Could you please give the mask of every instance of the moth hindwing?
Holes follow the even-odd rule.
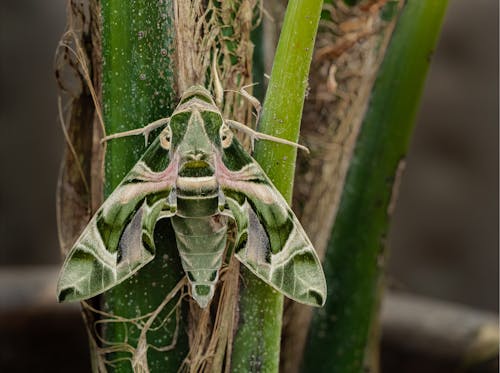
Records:
[[[100,294],[128,278],[153,259],[155,252],[153,234],[157,221],[164,218],[171,219],[182,265],[190,283],[193,297],[201,307],[206,307],[213,296],[226,247],[229,226],[235,226],[237,231],[233,250],[237,259],[262,280],[291,299],[313,306],[323,306],[326,296],[326,282],[320,263],[312,245],[295,215],[259,165],[243,148],[231,131],[207,90],[199,86],[195,86],[186,91],[177,107],[159,135],[115,190],[98,210],[79,237],[64,262],[59,279],[57,292],[60,301],[82,300]]]

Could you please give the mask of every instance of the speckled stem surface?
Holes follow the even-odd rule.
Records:
[[[169,116],[176,104],[176,94],[174,90],[173,55],[174,39],[172,5],[172,0],[156,1],[138,0],[134,1],[102,0],[103,84],[102,101],[107,135],[142,127],[157,119]],[[102,296],[102,310],[128,319],[139,317],[155,310],[169,292],[183,276],[176,249],[173,232],[168,220],[157,223],[163,226],[155,231],[157,246],[156,258],[143,270]],[[148,347],[147,356],[149,372],[177,371],[187,352],[187,340],[183,336],[182,320],[176,320],[175,313],[159,328],[146,334],[147,343],[161,348],[172,343],[177,321],[181,324],[179,337],[176,342],[176,348],[169,351],[161,351]],[[144,152],[145,147],[143,136],[133,136],[107,142],[105,162],[105,197],[107,197]],[[102,336],[109,342],[117,343],[119,347],[137,347],[140,330],[130,322],[101,323]],[[105,359],[117,361],[107,369],[114,372],[132,372],[131,353],[123,351],[107,354]],[[171,310],[174,305],[170,304],[157,316],[159,321]],[[140,369],[141,361],[134,361],[136,370]]]

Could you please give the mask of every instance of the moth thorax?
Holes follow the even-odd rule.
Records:
[[[217,193],[218,189],[218,185],[217,180],[215,176],[191,177],[178,176],[176,182],[176,186],[178,194],[182,195],[191,196],[198,196],[202,197],[208,194]]]
[[[219,213],[218,184],[215,176],[197,177],[182,177],[178,176],[176,184],[177,194],[177,215],[183,217],[191,218],[200,217],[207,217]]]

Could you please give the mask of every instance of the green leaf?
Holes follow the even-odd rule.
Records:
[[[263,107],[259,130],[265,133],[293,141],[297,141],[299,132],[303,105],[312,53],[322,5],[321,0],[290,0],[288,5],[276,53],[271,76]],[[283,303],[283,297],[248,271],[243,268],[243,285],[240,297],[240,322],[233,348],[233,371],[238,372],[278,372]],[[296,150],[292,147],[261,141],[256,146],[254,156],[269,177],[288,202],[291,200],[296,154]]]
[[[443,0],[409,0],[404,6],[372,92],[371,101],[364,119],[344,188],[343,195],[330,240],[324,264],[328,285],[327,306],[315,313],[304,358],[302,372],[362,372],[370,333],[379,302],[381,277],[385,255],[385,240],[388,230],[390,214],[389,209],[395,183],[407,150],[415,115],[432,53],[436,43],[447,2]]]

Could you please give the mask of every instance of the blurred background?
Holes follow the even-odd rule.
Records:
[[[394,285],[416,292],[494,311],[498,310],[498,209],[499,205],[498,194],[498,123],[498,2],[490,0],[465,1],[451,0],[449,4],[438,47],[433,57],[407,161],[406,171],[402,181],[398,203],[391,227],[391,258],[389,266],[389,279]]]
[[[498,312],[498,169],[498,2],[491,0],[455,0],[450,2],[439,44],[433,58],[402,183],[389,241],[391,245],[387,279],[390,288],[455,302],[485,311]],[[31,312],[23,306],[32,304],[34,299],[55,299],[54,289],[43,284],[53,284],[54,268],[60,263],[55,214],[55,192],[63,145],[63,136],[57,118],[56,85],[53,72],[53,58],[56,46],[65,24],[65,0],[53,0],[49,2],[2,0],[0,10],[0,167],[3,173],[0,185],[0,314]],[[84,331],[77,312],[61,314],[46,305],[37,315],[44,315],[54,334],[84,348],[80,352],[86,360]],[[19,327],[28,327],[27,320],[23,325],[8,324],[12,318],[0,316],[0,333],[6,336],[0,348],[0,363],[14,360],[14,347]],[[64,331],[63,320],[80,325],[78,331]],[[30,277],[36,285],[29,289],[20,290]],[[20,270],[29,277],[15,277]],[[32,341],[35,347],[41,341]],[[8,340],[11,347],[3,346]]]

